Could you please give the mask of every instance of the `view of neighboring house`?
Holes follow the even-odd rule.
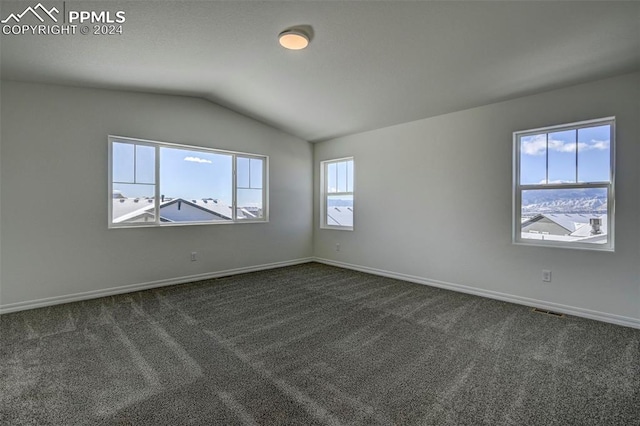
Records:
[[[521,226],[522,237],[530,239],[539,239],[561,241],[576,241],[594,243],[605,243],[607,240],[607,214],[579,214],[557,213],[546,213],[523,219]]]
[[[232,207],[217,199],[209,198],[199,199],[163,198],[159,205],[160,217],[160,222],[197,222],[228,221],[232,220]],[[127,198],[117,191],[113,192],[113,207],[112,214],[114,223],[130,223],[155,222],[155,205],[153,197]],[[236,213],[238,219],[253,219],[261,217],[262,213],[260,209],[238,207]]]

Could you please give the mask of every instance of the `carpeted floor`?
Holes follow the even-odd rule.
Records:
[[[0,316],[0,424],[67,425],[97,424],[204,425],[264,424],[501,425],[640,425],[640,331],[573,317],[557,318],[532,312],[525,307],[313,263],[17,313]]]

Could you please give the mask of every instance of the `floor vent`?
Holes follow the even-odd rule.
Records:
[[[564,317],[564,314],[546,310],[537,308],[533,308],[532,311],[538,313],[544,314],[560,318]]]

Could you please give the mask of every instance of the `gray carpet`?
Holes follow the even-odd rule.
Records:
[[[640,425],[640,331],[573,317],[557,318],[531,312],[525,307],[313,263],[17,313],[0,316],[0,423],[45,425],[118,424],[178,425],[183,424],[238,424],[527,425]]]

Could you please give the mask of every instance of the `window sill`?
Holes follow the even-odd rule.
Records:
[[[320,229],[327,230],[333,230],[348,231],[352,231],[355,229],[352,227],[334,226],[326,225],[322,225],[321,224]]]
[[[216,225],[226,225],[245,224],[249,223],[256,224],[269,223],[269,220],[244,220],[240,221],[227,221],[205,222],[174,223],[153,224],[143,224],[121,225],[116,226],[109,224],[108,229],[124,229],[147,228],[155,228],[176,227],[193,226]]]
[[[554,243],[547,241],[543,242],[533,241],[520,240],[511,241],[513,245],[536,247],[547,248],[555,248],[577,250],[587,251],[602,252],[615,252],[615,248],[607,244],[598,245],[596,244],[591,244],[587,245],[581,244],[569,244],[560,242],[558,243]]]

